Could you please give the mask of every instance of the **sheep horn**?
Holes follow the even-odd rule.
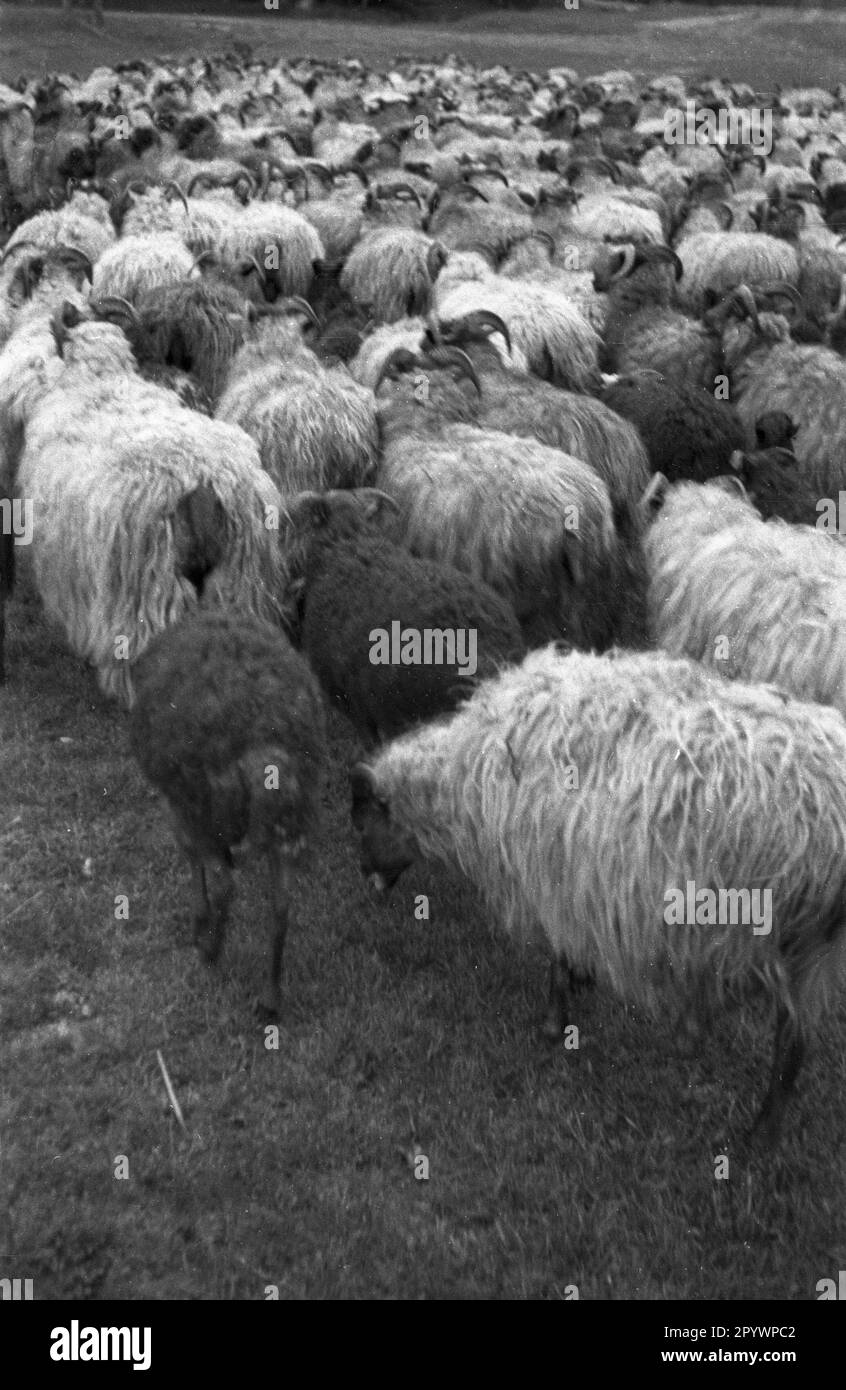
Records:
[[[639,248],[629,242],[620,247],[620,254],[621,258],[619,268],[613,272],[610,278],[613,283],[625,278],[631,273],[637,264]]]
[[[309,159],[305,161],[304,169],[317,172],[323,176],[331,186],[333,179],[333,174],[330,168],[326,164],[317,160]]]
[[[176,180],[172,179],[163,184],[166,195],[169,191],[173,190],[180,199],[187,215],[190,211],[186,195],[180,184]]]
[[[790,312],[784,315],[792,322],[796,321],[804,311],[804,304],[800,293],[795,287],[787,283],[769,282],[757,288],[757,294],[760,298],[768,300],[778,298],[784,298],[790,301],[791,307]]]
[[[399,198],[400,194],[408,194],[417,204],[419,210],[423,211],[423,203],[418,192],[414,187],[407,183],[398,182],[394,184],[378,184],[375,189],[375,198]]]
[[[0,266],[4,263],[7,258],[15,252],[27,248],[32,248],[41,254],[46,254],[44,247],[34,241],[33,240],[21,240],[7,245],[0,255]]]
[[[526,239],[532,239],[544,242],[548,245],[550,256],[550,261],[554,257],[556,249],[556,244],[552,234],[543,229],[537,228],[529,232]]]
[[[83,269],[87,279],[91,280],[93,276],[93,265],[90,257],[81,249],[71,245],[62,243],[56,249],[56,253],[65,264],[72,265],[77,269]]]
[[[219,260],[216,252],[211,248],[207,248],[199,253],[194,259],[191,269],[192,272],[206,263],[213,264],[218,264]]]
[[[498,179],[503,183],[505,187],[510,188],[510,182],[504,170],[487,165],[481,164],[469,167],[465,172],[465,179],[470,180],[474,177],[485,177]]]
[[[361,164],[357,161],[351,161],[336,172],[341,175],[348,174],[354,174],[360,181],[363,187],[369,188],[370,181],[367,173]]]
[[[282,306],[286,312],[291,310],[295,310],[305,315],[316,329],[321,329],[321,322],[312,306],[303,298],[299,296],[289,296],[282,301]]]
[[[213,176],[206,171],[201,171],[192,176],[187,188],[187,196],[191,197],[196,186],[203,183],[213,185],[218,181]]]
[[[98,318],[109,319],[114,315],[128,318],[136,327],[140,320],[135,306],[125,299],[117,296],[107,296],[89,300],[89,307]]]
[[[490,201],[484,193],[468,180],[464,179],[458,181],[451,186],[449,190],[450,193],[465,192],[472,192],[473,196],[486,203]]]
[[[741,306],[751,318],[756,329],[759,327],[758,308],[753,294],[748,285],[742,284],[734,289],[729,296],[729,304]]]
[[[399,347],[392,350],[384,360],[373,388],[375,393],[385,378],[396,369],[404,372],[416,367],[422,367],[422,362],[420,357],[406,348]]]
[[[662,245],[654,245],[647,251],[647,258],[653,261],[665,261],[674,265],[675,278],[677,282],[682,278],[684,271],[684,266],[679,256],[672,248]]]
[[[429,350],[426,358],[437,366],[454,364],[461,366],[464,372],[472,381],[480,398],[482,394],[482,386],[474,365],[467,353],[462,349],[456,346],[438,346]]]
[[[510,356],[512,352],[512,342],[509,330],[505,321],[493,311],[487,310],[477,310],[467,314],[462,318],[450,324],[446,330],[446,335],[457,343],[464,335],[471,336],[478,331],[485,328],[502,335]]]
[[[236,265],[236,270],[241,270],[245,275],[249,266],[254,268],[257,273],[263,285],[266,279],[265,270],[254,255],[248,254]]]

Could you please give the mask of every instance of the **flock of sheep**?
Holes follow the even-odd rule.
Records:
[[[0,88],[0,500],[0,609],[11,591],[17,539],[10,518],[32,515],[31,565],[43,606],[110,695],[130,707],[131,746],[164,798],[193,870],[195,939],[207,960],[219,955],[231,900],[234,847],[268,857],[273,913],[261,1007],[276,1014],[291,881],[318,823],[326,698],[343,707],[372,751],[350,776],[362,868],[383,889],[420,855],[459,867],[514,936],[544,941],[554,957],[547,1032],[559,1035],[568,1018],[568,986],[593,980],[649,1010],[704,1017],[757,986],[775,1006],[775,1055],[757,1129],[774,1142],[813,1025],[836,995],[846,934],[846,554],[837,525],[822,526],[846,486],[846,95],[814,89],[762,93],[717,81],[689,87],[670,75],[639,86],[629,73],[522,72],[403,60],[381,75],[356,62],[259,62],[240,52],[213,60],[136,62]],[[666,141],[666,117],[691,99],[705,112],[773,111],[773,147]],[[479,667],[371,662],[372,635],[397,623],[409,632],[473,631]],[[667,922],[667,891],[696,888],[772,893],[772,931],[729,922]]]

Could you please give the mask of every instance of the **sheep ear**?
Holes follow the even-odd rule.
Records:
[[[660,510],[664,503],[669,486],[669,482],[664,474],[656,472],[651,479],[640,500],[639,506],[643,519],[647,521]]]

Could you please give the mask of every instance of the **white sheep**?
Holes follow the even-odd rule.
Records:
[[[72,650],[95,664],[103,691],[132,703],[131,664],[154,635],[196,607],[199,594],[209,603],[240,605],[247,614],[280,620],[277,596],[279,494],[260,464],[254,444],[242,431],[183,408],[174,394],[141,380],[125,336],[112,324],[82,321],[71,305],[54,317],[15,335],[0,356],[0,422],[23,445],[17,476],[17,491],[31,503],[33,518],[32,558],[37,585],[48,614],[61,624]]]
[[[800,699],[835,705],[846,716],[846,548],[837,537],[816,528],[762,520],[748,501],[716,484],[681,483],[668,491],[663,506],[645,536],[651,625],[657,642],[672,655],[694,657],[729,677],[774,683]]]
[[[361,866],[384,889],[418,856],[454,865],[474,883],[508,932],[522,942],[546,941],[556,964],[550,1023],[566,1022],[565,967],[595,978],[627,1001],[680,1022],[692,1013],[707,1017],[743,991],[758,989],[776,1005],[776,1038],[771,1082],[756,1125],[763,1140],[774,1142],[803,1057],[809,1031],[836,997],[843,971],[846,913],[846,724],[835,710],[791,701],[770,688],[725,682],[695,664],[658,654],[562,655],[549,647],[481,686],[456,715],[391,743],[370,766],[353,770],[353,818],[362,838]],[[712,896],[691,922],[678,916],[679,894],[686,903],[690,884]],[[729,920],[725,908],[746,901],[751,919],[757,891],[756,925]]]

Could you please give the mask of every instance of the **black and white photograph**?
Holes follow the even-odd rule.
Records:
[[[638,1305],[656,1304],[655,1328],[627,1365],[656,1370],[674,1362],[802,1364],[791,1309],[846,1297],[846,5],[569,0],[4,0],[0,5],[0,1294],[5,1329],[28,1303],[53,1305],[32,1366],[107,1361],[165,1372],[146,1307],[206,1302],[565,1302],[574,1347],[594,1305]],[[287,1314],[266,1315],[269,1336],[287,1336]]]

